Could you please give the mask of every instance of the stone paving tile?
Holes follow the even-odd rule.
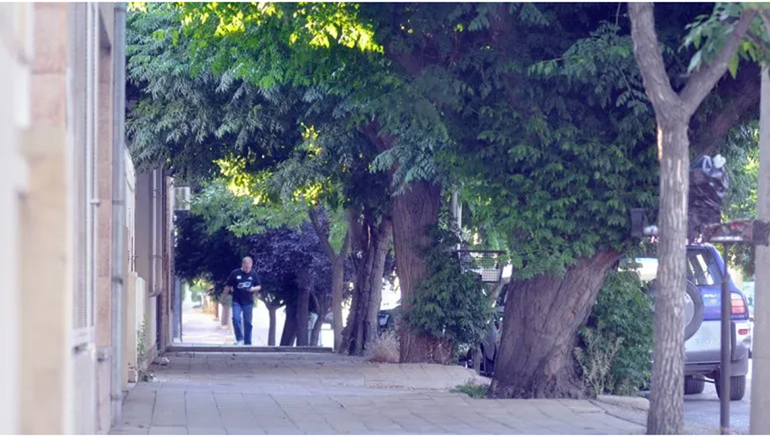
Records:
[[[145,427],[137,427],[128,425],[124,425],[119,428],[114,430],[110,432],[110,434],[123,435],[134,435],[149,434],[149,426]]]
[[[227,434],[236,435],[249,435],[268,434],[264,429],[257,427],[249,426],[244,427],[227,427]]]
[[[162,435],[169,435],[188,434],[188,429],[184,426],[151,426],[149,434]]]
[[[222,427],[217,427],[195,426],[189,426],[188,429],[188,434],[195,435],[223,435],[227,434],[226,428]]]
[[[360,359],[331,354],[206,353],[180,353],[169,353],[170,364],[157,370],[158,383],[139,383],[127,396],[124,405],[124,424],[113,430],[115,434],[177,433],[204,434],[393,434],[618,434],[643,433],[643,426],[611,416],[601,408],[586,401],[532,400],[477,400],[448,390],[475,375],[464,368],[429,365],[392,365],[367,363]],[[377,384],[389,388],[371,388]]]

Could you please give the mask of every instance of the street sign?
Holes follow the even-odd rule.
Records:
[[[741,243],[753,245],[762,245],[767,246],[769,242],[770,230],[770,225],[762,221],[750,219],[746,219],[708,225],[704,230],[704,240],[713,243]]]

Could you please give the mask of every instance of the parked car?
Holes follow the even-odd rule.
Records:
[[[708,243],[687,246],[687,269],[688,279],[685,297],[685,394],[698,394],[703,392],[707,380],[714,383],[719,396],[723,395],[720,385],[721,345],[721,289],[724,266],[723,260],[716,248]],[[730,387],[729,398],[734,401],[741,400],[745,395],[751,343],[751,329],[750,316],[746,297],[730,278],[729,284],[731,295],[733,333],[730,372]],[[644,280],[654,276],[658,263],[653,259],[637,259],[637,263],[643,265],[640,277]],[[650,291],[654,293],[654,284]]]
[[[377,329],[378,336],[380,336],[387,331],[395,331],[397,323],[397,314],[400,304],[392,309],[379,310],[378,315],[378,331]]]
[[[463,362],[466,367],[474,369],[481,375],[489,377],[493,376],[494,372],[495,363],[499,348],[503,322],[504,306],[501,305],[496,307],[495,313],[492,319],[488,322],[485,338],[475,347],[469,349]]]

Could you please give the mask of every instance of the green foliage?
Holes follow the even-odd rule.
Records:
[[[575,354],[583,372],[584,382],[593,394],[636,395],[641,387],[647,386],[649,382],[653,341],[653,312],[651,299],[643,290],[642,284],[636,272],[620,270],[609,273],[599,293],[596,304],[586,325],[581,331],[582,344]]]
[[[459,385],[452,391],[454,392],[461,393],[467,395],[471,398],[476,399],[484,399],[488,398],[489,386],[484,384],[478,384],[470,382],[463,385]]]
[[[143,319],[139,330],[137,333],[137,365],[134,369],[136,372],[137,382],[145,382],[152,381],[153,377],[152,373],[149,370],[150,363],[149,361],[147,340],[148,334],[148,327],[147,320]]]
[[[729,180],[729,185],[723,208],[723,221],[757,217],[759,162],[759,126],[757,120],[747,124],[737,126],[730,132],[724,147],[719,151],[726,157]],[[729,248],[731,265],[738,265],[746,278],[754,275],[755,263],[755,250],[753,246],[747,245],[734,244]]]
[[[269,229],[279,228],[284,226],[297,230],[308,221],[308,206],[305,202],[260,203],[248,195],[239,195],[233,192],[225,181],[221,179],[215,179],[209,182],[204,182],[202,190],[193,196],[191,208],[192,212],[203,217],[208,225],[207,230],[211,233],[223,228],[240,237],[248,235],[262,233]]]
[[[699,15],[694,22],[685,27],[690,31],[683,42],[683,48],[693,48],[697,50],[692,57],[687,70],[688,73],[698,70],[705,65],[711,64],[731,34],[738,19],[746,10],[755,9],[764,9],[765,5],[746,3],[723,3],[715,3],[712,13]],[[728,68],[730,75],[735,79],[741,61],[754,63],[768,61],[768,45],[769,41],[767,25],[758,14],[753,21],[747,36],[730,61]]]
[[[430,233],[431,243],[424,253],[428,276],[419,286],[417,291],[411,302],[410,312],[404,314],[408,326],[414,331],[449,340],[454,348],[462,344],[474,344],[480,341],[493,312],[493,308],[485,292],[485,286],[474,272],[462,270],[458,257],[452,252],[460,241],[451,230],[437,228]]]
[[[516,277],[526,280],[541,274],[559,274],[579,259],[591,256],[597,249],[610,248],[622,251],[630,245],[628,211],[635,207],[654,208],[657,200],[657,165],[654,146],[654,118],[645,97],[633,57],[630,37],[616,24],[597,22],[587,38],[573,39],[578,29],[560,27],[568,11],[555,6],[543,6],[550,15],[557,17],[547,29],[528,29],[531,38],[526,45],[516,46],[510,56],[529,67],[515,76],[517,86],[511,88],[508,82],[490,85],[494,91],[484,97],[481,91],[468,98],[468,105],[475,108],[464,115],[464,140],[444,162],[463,182],[462,195],[472,214],[471,221],[487,239],[497,240],[509,251]],[[491,71],[513,67],[492,64]]]
[[[179,27],[182,17],[180,11],[172,5],[151,3],[142,10],[130,11],[127,20],[127,57],[128,101],[137,103],[131,108],[127,121],[127,133],[133,160],[140,170],[164,165],[174,167],[176,178],[190,182],[215,176],[219,171],[216,160],[233,156],[247,159],[251,170],[257,171],[285,158],[292,149],[293,143],[300,140],[300,130],[296,122],[298,111],[302,111],[299,95],[289,90],[266,92],[230,75],[218,76],[213,74],[210,66],[193,65],[190,58],[191,40],[180,34]]]

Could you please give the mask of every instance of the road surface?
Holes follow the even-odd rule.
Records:
[[[720,412],[720,403],[713,384],[707,383],[704,393],[697,395],[685,395],[685,421],[689,431],[698,434],[719,434]],[[749,434],[749,422],[751,390],[751,364],[750,363],[746,395],[742,401],[734,401],[730,403],[730,422],[733,433],[742,434]]]

